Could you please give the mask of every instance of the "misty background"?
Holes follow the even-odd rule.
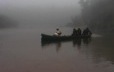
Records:
[[[12,21],[12,25],[14,20],[16,22],[18,22],[14,24],[18,26],[19,27],[27,27],[32,28],[43,25],[56,25],[54,26],[64,25],[69,22],[71,17],[76,15],[80,13],[78,9],[79,9],[79,7],[78,0],[75,1],[75,0],[48,0],[43,1],[41,0],[15,0],[17,1],[13,0],[1,0],[0,3],[1,7],[0,5],[0,14],[5,17],[6,17],[10,18],[5,20],[13,19],[9,21]],[[9,24],[8,20],[7,23],[3,24],[4,25],[9,25]]]
[[[114,34],[114,19],[114,1],[112,0],[0,0],[0,72],[47,72],[45,71],[52,72],[64,72],[114,72],[114,39],[110,34]],[[88,39],[82,38],[84,39],[78,39],[70,41],[66,41],[54,43],[50,43],[44,44],[41,41],[41,33],[47,34],[51,35],[56,32],[56,27],[59,27],[62,33],[62,35],[71,35],[74,27],[76,28],[80,27],[82,29],[88,27],[92,32],[95,36],[91,35],[94,37]],[[111,36],[104,37],[103,38],[103,35],[109,35]]]
[[[46,1],[38,0],[0,0],[0,27],[1,29],[4,28],[16,27],[21,28],[37,28],[40,26],[48,26],[54,25],[55,27],[62,26],[66,25],[70,27],[83,27],[81,26],[89,27],[92,31],[93,33],[106,34],[113,34],[114,28],[114,8],[113,6],[114,2],[113,0],[44,0]]]
[[[81,12],[82,13],[78,16],[77,16],[73,19],[73,23],[76,24],[77,22],[81,24],[87,25],[87,27],[89,27],[92,31],[94,33],[102,34],[106,35],[110,35],[111,34],[112,36],[114,29],[114,1],[112,0],[80,0]]]

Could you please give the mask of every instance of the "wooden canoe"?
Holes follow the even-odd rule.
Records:
[[[44,34],[41,34],[41,40],[44,41],[61,41],[70,40],[82,38],[90,38],[92,36],[88,35],[90,36],[70,36],[72,35],[66,36],[57,36]]]

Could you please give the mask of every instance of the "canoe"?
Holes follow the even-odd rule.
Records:
[[[44,34],[41,34],[41,41],[53,41],[51,42],[56,41],[65,41],[77,39],[86,38],[90,38],[91,36],[92,35],[84,36],[70,36],[72,35],[66,36],[57,36]]]

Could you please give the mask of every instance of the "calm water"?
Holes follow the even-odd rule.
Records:
[[[114,72],[114,49],[114,39],[110,38],[106,38],[97,36],[87,40],[70,41],[54,43],[46,43],[42,44],[41,42],[41,38],[40,34],[43,33],[51,34],[55,32],[55,28],[44,26],[46,27],[41,27],[34,29],[24,29],[26,28],[20,29],[5,29],[0,31],[0,72]],[[61,28],[61,29],[63,32],[63,34],[71,34],[72,29],[68,28]]]

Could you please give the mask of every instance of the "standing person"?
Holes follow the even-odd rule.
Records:
[[[89,29],[88,27],[86,30],[87,31],[87,35],[92,35],[92,33]]]
[[[72,36],[77,36],[77,31],[74,27],[73,31]]]
[[[60,28],[57,28],[55,33],[54,34],[55,36],[59,36],[63,33],[58,29]]]
[[[79,37],[80,35],[81,37],[81,29],[79,27],[77,31]]]

